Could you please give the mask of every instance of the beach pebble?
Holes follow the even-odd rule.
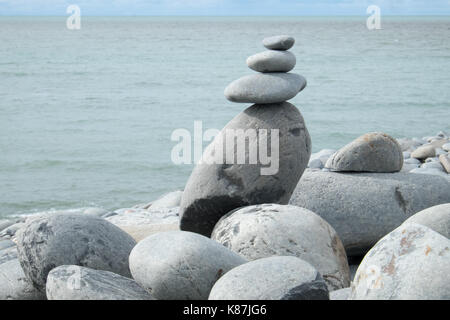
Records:
[[[295,42],[295,38],[285,35],[280,35],[278,36],[273,36],[265,38],[264,38],[262,42],[264,46],[268,49],[277,50],[288,50],[293,46]]]
[[[411,152],[405,151],[401,154],[403,154],[403,158],[406,159],[412,158],[411,157]]]
[[[125,208],[116,210],[116,215],[106,218],[110,222],[119,227],[133,237],[136,241],[140,241],[150,235],[160,232],[179,230],[179,207],[167,208],[153,208],[152,205],[149,209],[133,208]]]
[[[108,213],[108,211],[102,208],[94,207],[90,207],[92,208],[86,208],[83,212],[84,214],[96,216],[100,217],[107,213]]]
[[[298,258],[290,256],[275,256],[252,261],[235,268],[230,271],[217,281],[210,293],[209,300],[329,300],[329,293],[326,285],[319,272],[310,264]]]
[[[179,207],[180,205],[181,199],[183,192],[184,191],[175,191],[164,195],[152,203],[150,207],[153,210],[158,209]]]
[[[423,163],[420,167],[422,168],[437,169],[441,171],[444,171],[442,164],[438,161],[430,161],[432,162],[427,162]]]
[[[444,149],[438,148],[435,149],[436,153],[436,156],[439,157],[441,155],[447,155],[448,153],[449,152],[442,150]]]
[[[352,285],[352,290],[350,299],[355,300],[361,299],[368,300],[450,300],[450,282],[446,276],[449,270],[450,262],[450,240],[422,225],[410,223],[401,226],[382,238],[366,255],[360,265]]]
[[[271,204],[262,205],[250,206],[238,209],[223,217],[216,225],[211,237],[231,250],[250,260],[254,260],[272,256],[295,256],[309,263],[318,270],[327,284],[330,291],[350,286],[349,268],[345,251],[341,241],[332,227],[324,220],[313,212],[296,206]]]
[[[326,163],[330,156],[331,156],[337,151],[333,149],[323,149],[318,152],[314,153],[311,154],[310,161],[313,161],[320,160],[322,164],[322,168],[324,167]]]
[[[346,287],[348,288],[345,288],[337,290],[330,292],[330,300],[348,300],[350,296],[351,292],[351,288],[350,287]]]
[[[3,262],[4,263],[0,263],[0,300],[41,300],[45,299],[45,294],[35,289],[31,283],[26,277],[23,271],[19,261],[17,258],[13,258]]]
[[[447,144],[442,145],[442,149],[448,152],[450,152],[450,143],[445,143]]]
[[[441,164],[447,173],[450,174],[450,155],[441,155],[439,158],[439,160]]]
[[[425,159],[430,157],[434,157],[436,153],[435,151],[435,147],[434,147],[431,145],[425,145],[418,148],[411,153],[411,157],[418,159]]]
[[[155,299],[134,281],[130,279],[111,272],[91,269],[74,265],[65,265],[52,269],[48,275],[46,287],[46,295],[48,300],[153,300]]]
[[[153,234],[139,242],[130,254],[130,268],[134,279],[157,299],[166,300],[200,300],[207,299],[213,285],[221,276],[233,268],[248,261],[241,256],[229,250],[217,242],[196,233],[176,231]]]
[[[333,171],[368,172],[397,172],[401,170],[403,163],[403,156],[401,148],[395,139],[384,133],[367,133],[342,148],[329,158],[325,166]]]
[[[423,144],[424,142],[417,139],[399,138],[401,139],[396,139],[396,140],[400,146],[402,151],[410,151],[414,150]]]
[[[186,185],[181,202],[180,217],[180,229],[195,232],[209,236],[218,220],[224,215],[234,209],[242,206],[266,203],[274,203],[287,204],[295,187],[308,163],[311,151],[311,140],[302,116],[297,108],[288,102],[283,104],[255,105],[248,108],[231,120],[209,146],[205,149],[201,162],[194,169]],[[269,134],[273,128],[279,130],[279,141],[277,150],[272,156],[271,165],[255,164],[249,164],[249,151],[245,155],[245,161],[230,164],[225,158],[225,152],[219,160],[224,164],[213,163],[223,147],[226,133],[229,129],[233,130],[240,129],[245,131],[249,129],[258,130],[260,136],[261,129],[266,129]],[[250,140],[252,149],[256,151],[256,146],[261,143],[259,136]]]
[[[307,170],[303,175],[290,200],[290,204],[309,209],[322,217],[336,230],[346,249],[348,256],[362,255],[382,237],[397,227],[409,217],[422,210],[436,205],[450,202],[450,181],[441,177],[429,175],[421,175],[406,173],[353,173],[315,172]]]
[[[275,72],[289,72],[294,68],[296,63],[296,59],[295,55],[288,51],[269,50],[251,56],[246,60],[248,67],[256,71],[264,73]]]
[[[19,259],[26,275],[41,292],[45,292],[45,286],[48,273],[51,269],[61,265],[77,265],[114,272],[127,277],[131,276],[128,265],[128,258],[129,254],[136,243],[128,234],[104,219],[95,216],[82,214],[47,214],[28,221],[25,227],[21,229],[17,236],[18,244]]]
[[[421,211],[415,214],[406,220],[403,224],[410,223],[414,223],[423,225],[435,231],[448,238],[450,238],[450,203],[446,203],[428,208]]]
[[[439,162],[439,158],[437,157],[428,157],[430,158],[426,158],[424,161],[424,163],[435,162]]]
[[[415,164],[419,166],[421,163],[421,161],[415,158],[409,158],[404,160],[404,164]]]
[[[258,73],[256,74],[248,75],[234,81],[228,85],[224,92],[227,99],[233,102],[244,103],[268,104],[275,103],[280,103],[292,99],[301,91],[306,87],[306,79],[300,75],[292,73]]]
[[[308,163],[308,168],[315,169],[321,169],[323,168],[323,164],[321,160],[316,158],[317,159],[310,159],[310,161]]]

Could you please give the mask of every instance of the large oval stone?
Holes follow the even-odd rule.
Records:
[[[275,256],[252,261],[237,267],[227,273],[215,284],[210,293],[209,300],[329,300],[329,293],[327,287],[320,274],[315,268],[308,263],[298,258],[290,256]]]
[[[152,235],[139,242],[130,254],[130,267],[134,279],[157,299],[164,300],[198,300],[207,299],[211,289],[215,282],[224,274],[235,267],[248,261],[217,242],[195,233],[179,231],[170,231]]]
[[[265,73],[272,72],[289,72],[294,68],[296,63],[296,59],[295,55],[288,51],[283,51],[269,50],[250,56],[247,60],[247,65],[252,69],[256,71]]]
[[[234,209],[243,206],[266,203],[274,203],[287,204],[296,185],[307,165],[311,152],[311,140],[302,116],[297,108],[288,102],[279,104],[255,105],[248,108],[230,121],[207,148],[203,155],[202,162],[195,167],[185,187],[182,198],[180,210],[180,226],[181,230],[191,231],[210,236],[215,225],[222,216]],[[245,161],[227,161],[226,154],[231,155],[234,159],[234,151],[239,147],[244,147],[242,141],[232,139],[227,148],[230,152],[222,152],[227,133],[237,133],[239,129],[248,134],[246,154],[241,152]],[[264,152],[264,148],[258,147],[265,142],[264,134],[265,130],[271,137],[267,147],[272,150],[271,159],[265,163],[260,156],[256,162],[250,162],[257,149]],[[280,143],[271,146],[277,135]],[[223,164],[214,163],[213,159],[219,159]]]
[[[450,281],[448,281],[448,275],[450,263],[450,240],[428,228],[419,224],[409,223],[401,226],[382,238],[365,256],[358,269],[351,287],[352,289],[350,299],[355,300],[363,299],[372,300],[450,300]]]
[[[250,260],[254,260],[272,256],[295,256],[309,263],[318,270],[327,284],[330,291],[336,290],[350,286],[349,269],[345,250],[340,239],[332,227],[319,216],[307,209],[288,205],[265,204],[240,208],[223,217],[216,225],[211,238],[221,243],[228,248]]]
[[[153,300],[155,299],[133,280],[108,271],[97,270],[73,265],[64,265],[51,270],[48,276],[46,287],[47,300]]]
[[[403,154],[400,146],[395,139],[384,133],[368,133],[358,138],[338,151],[331,157],[328,160],[325,166],[333,171],[368,172],[377,172],[382,173],[397,172],[401,170],[403,165]]]
[[[336,230],[345,247],[348,256],[363,255],[380,239],[403,223],[407,218],[424,209],[436,205],[450,202],[450,182],[446,179],[438,176],[401,173],[338,173],[307,170],[302,177],[290,200],[290,204],[306,208],[321,216]]]
[[[414,223],[423,225],[435,231],[448,238],[450,238],[450,202],[445,204],[437,205],[426,209],[419,212],[415,214],[406,220],[403,224],[410,223]]]
[[[25,274],[41,292],[45,292],[45,287],[48,274],[53,268],[63,265],[76,265],[114,272],[126,277],[131,277],[128,264],[128,258],[129,254],[136,243],[131,236],[104,219],[92,215],[78,214],[47,214],[30,220],[17,234],[19,259]]]
[[[264,104],[277,103],[283,102],[292,99],[301,91],[305,88],[307,83],[305,78],[300,75],[292,73],[259,73],[246,76],[234,81],[226,87],[224,94],[226,98],[232,102]]]

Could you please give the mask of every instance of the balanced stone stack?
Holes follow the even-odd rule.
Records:
[[[180,209],[180,229],[210,236],[215,225],[222,216],[234,209],[244,206],[267,203],[287,204],[295,187],[306,167],[311,153],[311,140],[302,116],[298,109],[286,101],[295,97],[306,85],[305,77],[290,72],[296,64],[296,57],[288,51],[296,41],[290,36],[278,36],[264,39],[263,44],[269,50],[253,55],[247,59],[248,66],[259,73],[243,77],[231,83],[225,90],[225,96],[229,101],[241,103],[255,103],[228,123],[204,152],[201,160],[192,173],[187,183],[182,197]],[[269,165],[261,160],[261,152],[257,162],[250,163],[251,148],[261,147],[262,138],[272,142],[276,139],[275,132],[279,133],[278,150],[270,150],[272,160]],[[228,145],[227,134],[230,130],[234,132],[245,132],[249,147],[245,154],[245,163],[237,163],[228,159],[240,156],[236,151],[243,146],[234,140]],[[226,150],[231,150],[231,154],[223,154],[224,140],[226,140]],[[273,166],[274,171],[265,173],[264,170]],[[217,161],[219,151],[221,161]],[[252,135],[252,131],[257,133]],[[246,144],[244,139],[244,149]]]

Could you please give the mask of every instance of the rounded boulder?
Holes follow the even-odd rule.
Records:
[[[319,271],[331,291],[348,287],[350,283],[349,268],[345,251],[342,243],[335,231],[326,221],[312,211],[295,206],[271,204],[263,204],[236,209],[221,219],[217,224],[212,234],[212,238],[221,243],[228,248],[250,260],[254,260],[272,256],[295,256],[309,263]]]
[[[61,265],[77,265],[102,270],[111,271],[126,277],[131,277],[128,264],[128,256],[136,243],[131,236],[104,219],[92,215],[74,214],[46,214],[30,221],[18,232],[18,250],[20,262],[26,275],[37,289],[44,292],[48,273],[53,269]]]

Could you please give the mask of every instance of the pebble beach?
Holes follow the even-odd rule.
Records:
[[[222,130],[219,137],[224,135],[227,129],[279,129],[279,164],[275,174],[261,175],[263,164],[223,164],[199,163],[193,170],[183,190],[175,190],[152,201],[114,210],[89,208],[0,219],[0,300],[315,300],[450,300],[450,280],[447,276],[450,263],[450,132],[443,131],[423,137],[394,138],[387,132],[368,132],[338,149],[325,149],[313,153],[308,121],[297,106],[288,102],[307,88],[307,79],[294,71],[297,61],[291,49],[296,43],[294,37],[282,35],[265,38],[262,42],[265,51],[249,56],[245,62],[254,73],[231,82],[223,91],[227,99],[244,107]],[[222,140],[215,138],[204,152],[202,159],[214,158]]]

